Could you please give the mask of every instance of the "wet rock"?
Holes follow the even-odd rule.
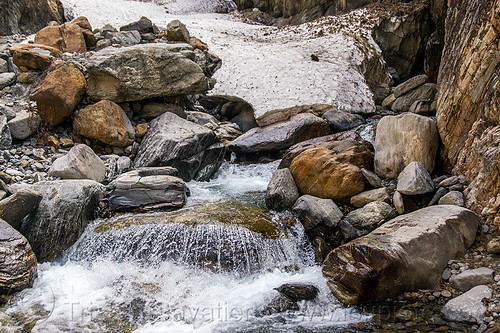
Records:
[[[397,112],[406,112],[410,111],[411,106],[416,102],[422,100],[433,100],[437,92],[437,85],[432,83],[428,83],[396,99],[392,106],[392,111]]]
[[[178,105],[174,104],[160,103],[148,103],[142,107],[140,112],[136,115],[142,118],[149,119],[153,119],[161,115],[166,112],[170,112],[175,114],[182,118],[186,119],[187,115],[183,108]]]
[[[387,116],[381,119],[377,126],[375,144],[375,171],[377,175],[386,178],[397,178],[400,172],[409,164],[414,161],[422,163],[429,173],[433,171],[435,163],[436,155],[439,144],[439,137],[435,123],[432,119],[418,115],[409,113],[396,116]]]
[[[386,188],[379,188],[381,189],[376,189],[368,191],[363,192],[351,197],[350,202],[354,207],[362,207],[372,202],[379,201],[390,202],[391,200],[387,192]]]
[[[275,288],[278,292],[286,296],[295,301],[309,300],[314,300],[317,296],[319,292],[319,289],[313,285],[304,284],[298,283],[287,283],[289,284],[284,284],[277,288]]]
[[[39,261],[44,262],[53,260],[76,242],[89,222],[96,217],[100,200],[104,197],[105,187],[98,183],[90,180],[64,180],[58,181],[39,182],[29,188],[41,193],[43,197],[38,208],[24,219],[20,231],[29,241]]]
[[[146,17],[143,16],[137,21],[128,24],[124,26],[120,27],[120,31],[137,31],[142,34],[153,33],[153,25],[151,20]]]
[[[19,140],[23,140],[31,136],[36,133],[41,123],[41,117],[36,113],[20,112],[16,114],[15,118],[8,122],[9,129],[13,139]]]
[[[344,219],[357,229],[365,229],[372,230],[382,223],[388,221],[393,218],[397,216],[396,211],[388,204],[384,202],[380,201],[377,201],[366,204],[364,207],[355,210],[349,213]]]
[[[373,172],[364,168],[361,169],[361,170],[365,179],[371,186],[375,188],[379,188],[383,187],[383,185],[381,179]]]
[[[440,198],[438,204],[441,205],[450,205],[465,206],[464,200],[463,193],[458,191],[451,191]]]
[[[413,162],[408,165],[405,168],[398,176],[397,191],[403,194],[408,195],[415,195],[428,193],[434,191],[434,183],[429,173],[421,163],[417,162]]]
[[[318,236],[316,237],[315,237],[311,243],[313,247],[314,247],[316,260],[318,263],[322,263],[327,256],[331,251],[332,249],[330,245],[322,238]]]
[[[12,142],[12,138],[10,130],[7,122],[7,118],[4,114],[0,114],[0,149],[9,149],[11,146]]]
[[[84,61],[85,66],[89,74],[88,87],[87,92],[91,99],[95,101],[106,99],[115,102],[135,101],[158,97],[205,93],[209,89],[208,80],[200,67],[193,61],[195,57],[191,46],[182,44],[176,45],[161,43],[154,43],[118,48],[107,48],[95,53]]]
[[[19,229],[24,218],[36,209],[42,199],[42,194],[33,190],[25,189],[26,190],[21,190],[3,200],[0,201],[0,219],[1,219],[9,223],[14,229]]]
[[[394,88],[394,96],[396,99],[417,88],[421,86],[427,82],[428,80],[428,76],[424,74],[422,75],[418,75],[402,83]]]
[[[166,32],[167,36],[167,39],[170,41],[181,42],[190,43],[190,35],[186,27],[183,23],[178,20],[174,20],[169,23],[168,23]]]
[[[335,203],[330,199],[323,199],[311,196],[312,195],[304,195],[298,199],[292,209],[298,216],[306,231],[310,231],[319,226],[324,226],[329,229],[335,229],[338,225],[339,221],[342,219],[343,215],[341,211]]]
[[[0,76],[0,90],[13,84],[16,83],[16,79],[17,77],[15,73],[1,73]]]
[[[91,148],[83,144],[79,144],[70,149],[70,151],[66,155],[59,158],[54,161],[48,172],[49,176],[58,177],[65,179],[88,179],[100,182],[104,181],[106,168],[104,162],[95,154]]]
[[[58,49],[43,45],[37,44],[20,44],[13,46],[10,50],[10,52],[13,57],[13,62],[16,66],[20,68],[24,68],[37,71],[43,71],[47,69],[51,64],[53,59],[57,58],[62,56],[62,52]]]
[[[261,310],[256,313],[257,316],[266,316],[278,313],[281,313],[291,311],[297,311],[300,309],[296,301],[294,301],[288,297],[280,294],[274,298],[265,308]]]
[[[285,168],[286,169],[279,169],[275,171],[269,184],[267,188],[266,197],[265,199],[266,205],[269,209],[278,210],[282,210],[287,209],[292,207],[299,197],[299,193],[296,185],[292,175],[289,169]]]
[[[485,267],[481,267],[476,269],[466,270],[459,274],[452,276],[449,280],[450,285],[454,288],[463,291],[467,291],[474,287],[481,285],[486,285],[492,283],[495,273],[493,270]]]
[[[298,114],[289,120],[260,128],[253,128],[232,142],[228,147],[229,150],[238,153],[262,153],[272,151],[278,151],[286,149],[295,144],[312,138],[327,135],[330,131],[326,121],[311,114]]]
[[[120,106],[110,101],[104,100],[80,110],[73,120],[73,130],[75,134],[84,136],[88,138],[95,139],[112,146],[121,147],[126,147],[132,144],[135,140],[135,130],[126,114]]]
[[[326,120],[328,123],[333,134],[334,133],[343,132],[357,127],[365,123],[365,121],[363,117],[359,115],[350,113],[344,111],[336,110],[331,110],[323,114],[322,118]]]
[[[59,124],[63,121],[71,116],[82,99],[85,93],[87,86],[86,79],[78,67],[72,63],[68,63],[60,66],[46,76],[35,96],[38,112],[42,119],[54,126]]]
[[[153,120],[150,124],[150,128],[143,139],[135,160],[134,162],[136,167],[152,166],[173,166],[179,170],[181,178],[187,181],[192,179],[207,180],[216,172],[222,163],[225,152],[225,145],[221,143],[217,143],[214,132],[207,128],[183,119],[172,113],[168,112]]]
[[[387,222],[368,235],[341,246],[330,253],[323,264],[323,273],[328,280],[327,284],[334,295],[345,304],[352,305],[394,297],[404,292],[420,289],[432,289],[440,282],[442,272],[449,260],[462,256],[474,242],[480,219],[478,215],[464,208],[456,206],[432,206],[398,217]]]
[[[488,308],[481,302],[484,298],[488,299],[492,297],[492,290],[487,286],[477,286],[465,293],[447,302],[441,311],[447,320],[453,321],[475,323],[482,323],[484,319],[484,315]]]
[[[3,268],[0,272],[0,294],[10,294],[15,291],[19,291],[23,289],[31,287],[37,275],[37,259],[25,237],[6,222],[0,219],[0,266]]]

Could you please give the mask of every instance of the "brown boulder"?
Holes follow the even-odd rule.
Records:
[[[72,53],[77,52],[79,53],[86,52],[86,43],[84,35],[80,26],[74,23],[65,23],[59,26],[47,26],[38,32],[35,37],[35,43],[45,45],[56,48],[63,52],[68,52]]]
[[[62,53],[59,49],[44,45],[38,44],[19,44],[21,45],[16,45],[11,48],[10,52],[13,57],[13,61],[15,65],[21,69],[22,71],[35,70],[43,71],[48,68],[51,64],[53,58],[61,57]]]
[[[63,52],[64,50],[64,40],[61,31],[60,26],[47,26],[36,33],[34,41],[35,43],[52,47],[57,49]]]
[[[75,64],[68,63],[62,65],[46,76],[35,96],[35,100],[37,104],[38,112],[45,121],[54,126],[59,124],[64,120],[72,115],[73,112],[82,99],[85,93],[87,85],[85,77]]]
[[[135,131],[130,121],[121,107],[115,103],[107,100],[104,100],[80,110],[73,120],[73,129],[76,135],[80,135],[97,140],[110,145],[118,147],[126,147],[133,143],[135,139]]]

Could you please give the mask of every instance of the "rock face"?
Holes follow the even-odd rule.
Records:
[[[500,77],[498,33],[500,29],[499,0],[459,0],[450,2],[446,22],[446,38],[438,81],[440,92],[438,97],[437,123],[443,146],[441,153],[448,171],[465,175],[470,183],[464,194],[469,207],[478,213],[487,206],[496,220],[495,225],[500,225],[500,218],[497,213],[499,201],[495,200],[500,190],[500,117],[499,106]]]
[[[32,286],[33,282],[37,275],[37,259],[25,237],[22,235],[6,222],[0,219],[0,267],[2,267],[0,274],[0,294],[9,294],[15,291],[19,291]]]
[[[43,197],[38,208],[24,219],[20,231],[27,238],[40,262],[51,261],[76,242],[88,223],[96,217],[100,199],[104,198],[105,186],[90,180],[64,180],[58,181],[41,182],[31,186],[32,190],[42,193]]]
[[[265,197],[266,206],[270,209],[277,210],[281,210],[291,208],[299,197],[299,193],[296,185],[292,175],[289,169],[285,168],[286,169],[278,169],[273,175],[266,192],[266,199]]]
[[[20,227],[22,222],[25,217],[36,209],[42,199],[42,194],[32,190],[26,189],[17,192],[11,196],[5,199],[0,201],[0,219],[1,219],[7,222],[16,229]]]
[[[231,143],[228,148],[232,151],[238,153],[260,153],[272,151],[280,151],[286,149],[295,144],[313,138],[328,135],[330,132],[327,122],[320,118],[311,114],[304,113],[293,116],[290,120],[270,125],[262,128],[258,127],[250,130]]]
[[[25,34],[29,35],[43,28],[51,21],[56,21],[60,23],[64,20],[64,13],[62,5],[59,0],[9,0],[7,1],[2,1],[2,6],[0,6],[0,35]]]
[[[67,154],[55,160],[48,172],[50,176],[59,177],[65,179],[88,179],[100,182],[104,181],[105,177],[106,167],[103,161],[95,154],[91,148],[83,144],[75,145]]]
[[[184,44],[175,45],[163,43],[158,43],[116,48],[107,48],[97,52],[84,62],[89,74],[88,87],[87,93],[94,102],[105,99],[115,102],[135,101],[158,97],[205,93],[209,88],[209,82],[203,71],[194,61],[195,55],[191,46]]]
[[[135,139],[135,130],[126,114],[120,106],[110,101],[104,100],[92,105],[91,105],[79,111],[73,122],[73,129],[76,134],[95,139],[107,144],[118,147],[126,147],[132,144]]]
[[[76,65],[69,63],[61,66],[46,76],[35,96],[38,112],[45,121],[54,126],[59,124],[64,120],[72,115],[77,106],[81,101],[85,93],[87,85],[85,77]]]
[[[188,181],[192,179],[203,180],[208,180],[217,171],[221,164],[226,150],[225,145],[217,142],[214,132],[207,128],[183,119],[172,113],[168,112],[153,120],[150,124],[150,128],[143,139],[135,160],[135,167],[172,166],[179,170],[179,174],[184,180]]]
[[[409,164],[414,161],[422,163],[429,173],[433,171],[435,164],[436,153],[439,146],[439,138],[435,122],[432,119],[414,114],[408,113],[396,116],[387,116],[381,119],[377,126],[375,144],[375,172],[380,176],[386,178],[397,178],[400,172]]]
[[[488,299],[492,297],[492,291],[488,286],[482,285],[484,286],[478,286],[473,288],[467,292],[447,302],[442,309],[442,312],[447,319],[452,321],[476,323],[481,324],[483,321],[487,308],[482,301],[484,298]]]
[[[434,288],[440,282],[441,274],[448,261],[465,254],[467,248],[473,244],[480,221],[479,216],[467,209],[455,206],[433,206],[400,216],[386,223],[368,235],[341,246],[330,253],[323,264],[323,273],[328,280],[327,284],[335,296],[345,304],[352,305],[394,297],[406,291]]]

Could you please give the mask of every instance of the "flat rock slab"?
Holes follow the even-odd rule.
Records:
[[[485,285],[493,282],[495,272],[491,269],[484,267],[476,269],[467,270],[459,274],[452,276],[449,281],[451,286],[462,291],[466,291],[470,289],[479,285]]]
[[[483,285],[481,286],[477,286],[465,293],[448,301],[442,309],[442,312],[446,318],[446,319],[459,322],[482,323],[484,319],[484,315],[487,309],[482,301],[484,298],[488,299],[492,297],[492,290],[487,286]]]

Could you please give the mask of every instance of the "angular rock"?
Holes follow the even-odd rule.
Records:
[[[110,32],[106,32],[104,35],[106,39],[110,40],[111,44],[115,45],[116,44],[117,44],[125,46],[131,46],[135,45],[140,44],[141,40],[141,36],[139,32],[134,30],[135,31],[130,31]]]
[[[133,31],[135,30],[142,34],[153,33],[153,25],[151,20],[146,17],[142,16],[139,21],[133,22],[121,27],[120,26],[120,31]]]
[[[4,115],[7,117],[7,121],[9,121],[15,118],[16,114],[16,111],[12,108],[4,105],[0,105],[0,114]]]
[[[6,149],[10,149],[12,142],[12,138],[10,130],[7,122],[7,118],[4,114],[0,114],[0,149],[4,150]]]
[[[436,114],[436,104],[434,100],[418,100],[413,103],[410,108],[409,112],[415,113],[421,115],[428,116],[432,116]]]
[[[132,144],[135,140],[135,130],[126,114],[120,106],[110,101],[104,100],[80,110],[75,117],[73,123],[73,130],[75,134],[84,136],[88,138],[95,139],[112,146],[121,147],[126,147]]]
[[[31,287],[37,275],[37,259],[29,243],[26,238],[6,222],[0,219],[0,267],[2,267],[0,274],[0,293],[6,295],[10,295],[15,291],[19,291],[23,289]]]
[[[421,163],[417,162],[412,162],[406,166],[404,170],[398,175],[397,191],[403,194],[408,195],[416,195],[428,193],[434,191],[435,187],[434,183],[429,173]]]
[[[362,207],[372,202],[381,201],[386,202],[390,202],[391,200],[387,191],[385,187],[381,188],[363,192],[351,197],[350,202],[354,207]]]
[[[135,101],[156,97],[198,94],[206,92],[209,88],[208,80],[199,66],[193,61],[194,55],[192,47],[188,45],[174,45],[163,43],[156,43],[118,48],[107,48],[97,52],[85,60],[85,65],[89,74],[88,88],[87,92],[91,99],[95,101],[106,99],[116,102]]]
[[[275,171],[269,184],[268,185],[265,199],[266,205],[269,209],[278,210],[282,210],[291,208],[295,203],[299,197],[299,193],[296,185],[292,175],[289,169],[285,168],[286,169],[279,169]]]
[[[363,117],[359,115],[343,111],[337,110],[331,110],[323,114],[322,118],[326,120],[328,123],[332,132],[334,133],[343,132],[357,127],[365,123],[365,121]]]
[[[450,205],[465,206],[464,197],[462,192],[456,191],[452,191],[440,197],[438,204],[441,205]]]
[[[13,84],[17,82],[16,81],[17,75],[14,73],[1,73],[0,76],[0,90]]]
[[[494,278],[495,272],[491,269],[485,267],[481,267],[476,269],[466,270],[459,274],[452,276],[449,280],[450,285],[454,288],[465,292],[477,286],[482,285],[486,285],[492,283]]]
[[[138,116],[147,119],[153,119],[161,115],[166,112],[171,112],[177,115],[182,118],[187,119],[187,114],[181,106],[175,104],[157,103],[148,103],[141,108],[140,112],[137,113]]]
[[[323,264],[323,273],[327,279],[327,284],[334,295],[344,304],[351,305],[380,300],[397,296],[404,292],[422,289],[432,289],[438,285],[441,275],[449,260],[461,257],[474,242],[480,221],[479,216],[464,208],[456,206],[432,206],[396,218],[386,223],[368,235],[341,246],[330,253]]]
[[[428,205],[429,206],[436,204],[444,195],[448,193],[448,191],[446,188],[440,187],[438,189],[431,200]]]
[[[428,83],[396,99],[391,108],[395,112],[406,112],[410,111],[411,106],[417,101],[424,100],[431,100],[435,98],[437,91],[437,85],[432,83]]]
[[[170,41],[181,42],[190,43],[190,35],[185,25],[178,20],[174,20],[169,23],[168,23],[166,32],[167,36],[167,39]]]
[[[418,75],[402,83],[394,88],[394,96],[396,99],[417,88],[428,82],[428,76],[424,74],[420,75]]]
[[[319,226],[324,226],[330,229],[335,229],[338,225],[343,216],[342,212],[334,202],[330,199],[323,199],[311,196],[312,195],[304,195],[298,199],[292,209],[298,216],[306,231],[310,231]]]
[[[380,201],[376,201],[367,204],[362,208],[357,209],[349,213],[343,220],[346,221],[356,228],[359,229],[367,229],[371,231],[375,228],[380,224],[389,220],[397,216],[396,212],[390,205],[385,202]]]
[[[311,114],[298,114],[287,121],[270,125],[262,128],[253,128],[235,140],[228,146],[229,150],[238,153],[259,153],[284,150],[297,143],[316,137],[327,135],[330,131],[326,121]]]
[[[51,261],[75,243],[83,232],[89,221],[96,218],[100,200],[104,198],[105,186],[90,180],[64,180],[58,181],[39,182],[29,188],[43,194],[43,198],[38,208],[24,219],[20,231],[29,241],[37,257],[40,262]]]
[[[59,124],[67,118],[71,116],[82,99],[85,93],[87,87],[87,83],[85,77],[77,66],[71,63],[67,63],[59,67],[46,76],[35,96],[38,112],[42,119],[54,126]]]
[[[429,173],[433,171],[435,163],[436,155],[439,145],[439,137],[435,123],[432,119],[414,114],[409,113],[396,116],[389,116],[383,117],[377,126],[375,142],[375,173],[380,176],[386,178],[397,178],[400,172],[409,164],[414,161],[422,163]]]
[[[288,283],[284,284],[277,288],[275,288],[278,292],[286,296],[295,301],[308,300],[314,300],[317,296],[319,292],[319,289],[313,285],[304,284],[298,283]]]
[[[17,67],[22,68],[39,71],[43,71],[47,69],[51,64],[53,59],[57,58],[62,56],[62,52],[58,49],[43,45],[37,44],[21,44],[13,46],[10,50],[10,52],[13,57],[13,62]]]
[[[301,105],[283,109],[277,109],[264,111],[260,110],[255,110],[255,117],[257,124],[261,127],[269,126],[269,125],[286,121],[299,114],[304,113],[309,113],[321,116],[328,111],[333,110],[337,110],[336,108],[330,105],[322,104],[314,104],[312,105]]]
[[[383,185],[381,179],[373,172],[369,170],[362,168],[361,170],[365,179],[371,186],[375,188],[379,188],[383,187]]]
[[[38,129],[41,123],[41,117],[36,113],[20,112],[16,114],[15,118],[9,121],[8,124],[12,138],[18,140],[23,140],[29,137],[35,133]]]
[[[26,190],[21,190],[3,200],[0,201],[0,219],[1,219],[9,223],[14,229],[19,229],[24,218],[36,209],[42,199],[42,194],[38,192],[28,189],[24,189]]]
[[[83,144],[79,144],[70,149],[70,151],[66,155],[59,158],[54,161],[48,172],[49,176],[58,177],[65,179],[88,179],[100,182],[104,181],[106,168],[104,162],[95,154],[91,148]]]
[[[467,292],[457,297],[452,299],[445,304],[441,311],[448,321],[467,322],[477,324],[483,323],[487,307],[483,304],[483,299],[488,299],[492,297],[492,291],[488,286],[482,285],[484,286],[478,286],[473,288]]]
[[[81,53],[86,52],[86,42],[80,26],[74,23],[67,22],[59,26],[48,26],[38,32],[35,37],[35,43],[55,48],[63,52],[74,53]]]
[[[193,179],[210,177],[218,168],[222,162],[225,151],[225,145],[216,142],[216,138],[214,132],[207,128],[183,119],[172,113],[168,112],[153,120],[150,124],[150,128],[143,139],[134,163],[136,167],[153,166],[173,166],[179,170],[181,178],[187,181]]]

